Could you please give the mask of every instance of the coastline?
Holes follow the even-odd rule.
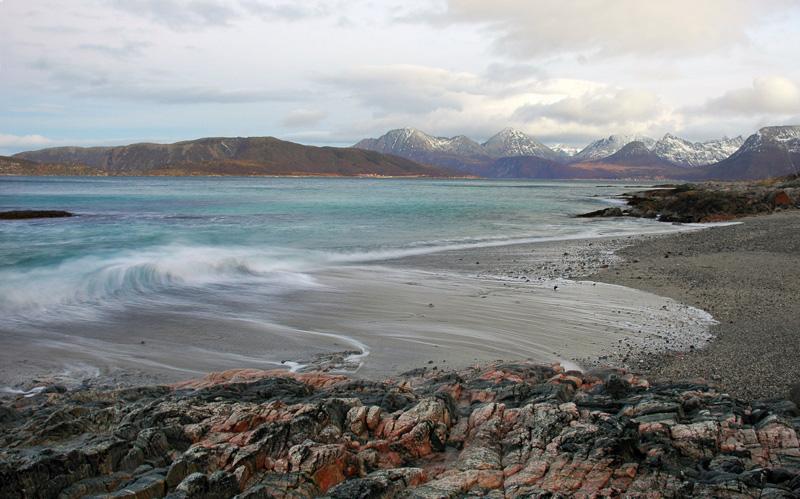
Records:
[[[278,369],[342,373],[357,379],[377,380],[415,370],[451,370],[498,361],[532,361],[547,364],[559,362],[569,370],[599,365],[626,366],[639,356],[669,347],[684,350],[707,343],[708,315],[669,299],[617,285],[575,281],[579,277],[616,262],[615,250],[631,243],[637,236],[612,237],[531,243],[454,250],[357,265],[345,265],[314,274],[316,284],[307,290],[293,294],[288,308],[275,311],[271,321],[223,330],[200,308],[195,318],[184,314],[181,324],[162,325],[149,316],[128,311],[123,336],[109,334],[99,326],[55,330],[34,343],[24,334],[5,330],[0,355],[0,385],[24,391],[47,384],[131,386],[172,382],[234,368]]]
[[[741,218],[731,223],[707,226],[697,230],[528,245],[472,250],[457,255],[444,253],[392,262],[399,265],[451,271],[489,277],[528,277],[532,279],[564,278],[581,282],[597,282],[645,291],[707,312],[718,322],[709,329],[714,339],[704,348],[683,348],[679,351],[652,349],[632,351],[628,358],[620,354],[604,359],[583,359],[582,365],[605,364],[631,369],[652,380],[703,379],[740,398],[750,400],[766,397],[787,397],[791,387],[800,380],[800,333],[797,329],[800,319],[796,298],[800,293],[800,274],[796,255],[800,254],[800,211],[783,211],[770,214]]]
[[[296,297],[315,314],[287,313],[279,323],[314,336],[315,345],[289,344],[294,356],[262,359],[253,365],[256,351],[269,351],[271,342],[243,334],[208,334],[209,351],[195,349],[178,370],[162,368],[163,353],[195,339],[196,329],[169,344],[144,328],[121,350],[97,349],[88,341],[77,355],[78,365],[95,363],[106,350],[119,367],[77,371],[82,380],[53,376],[53,366],[22,359],[39,354],[24,339],[4,350],[8,360],[0,371],[5,385],[28,390],[39,385],[80,381],[98,385],[130,386],[169,382],[236,367],[296,369],[302,363],[310,370],[342,372],[358,379],[381,379],[415,369],[460,369],[497,360],[526,360],[544,363],[562,362],[568,369],[606,365],[631,369],[653,379],[703,378],[740,397],[785,396],[800,374],[793,364],[800,346],[790,327],[800,321],[791,299],[800,288],[791,257],[799,249],[790,244],[800,225],[798,211],[743,219],[737,224],[653,235],[628,235],[453,250],[329,270],[319,276],[323,285],[336,290],[323,304],[316,293]],[[683,323],[702,322],[704,310],[720,323],[710,327],[712,342],[689,323],[690,338],[683,338]],[[66,343],[51,341],[45,355],[51,358],[69,350]],[[159,352],[160,357],[147,358],[149,350]],[[352,366],[367,360],[357,372]]]

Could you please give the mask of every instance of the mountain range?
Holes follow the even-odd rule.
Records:
[[[764,127],[745,140],[741,137],[703,142],[691,142],[668,134],[659,140],[641,135],[615,135],[595,141],[579,151],[562,145],[551,148],[532,137],[508,127],[481,144],[463,135],[450,138],[432,136],[411,128],[392,130],[377,139],[365,139],[348,148],[306,146],[269,137],[206,138],[169,144],[144,143],[112,147],[58,147],[20,153],[12,157],[0,157],[0,174],[97,175],[102,174],[193,175],[292,175],[461,177],[473,175],[492,178],[692,180],[713,179],[762,179],[797,173],[800,162],[800,126]]]
[[[562,145],[550,148],[532,137],[511,128],[506,128],[481,145],[462,135],[452,138],[434,137],[411,128],[393,130],[378,139],[365,139],[357,143],[354,147],[398,155],[416,161],[450,166],[488,177],[559,178],[703,179],[758,179],[795,173],[794,163],[800,163],[800,127],[796,126],[764,127],[746,140],[740,137],[702,142],[692,142],[667,134],[660,141],[643,135],[615,135],[595,141],[578,151]]]

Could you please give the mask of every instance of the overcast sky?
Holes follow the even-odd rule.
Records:
[[[146,141],[167,142],[210,136],[272,136],[305,144],[348,146],[365,137],[377,137],[391,129],[409,126],[437,136],[466,135],[481,142],[509,125],[550,145],[562,143],[578,146],[614,133],[645,133],[657,138],[668,132],[695,141],[750,134],[765,125],[800,124],[800,0],[354,0],[350,1],[172,0],[0,0],[0,155],[60,145],[114,145]]]

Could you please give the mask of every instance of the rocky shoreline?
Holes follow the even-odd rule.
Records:
[[[800,421],[795,403],[779,399],[742,402],[703,382],[653,383],[621,369],[596,369],[583,373],[529,363],[498,363],[454,372],[419,370],[390,381],[353,380],[329,374],[246,370],[230,371],[172,385],[117,389],[81,388],[69,391],[58,385],[4,399],[1,406],[0,495],[7,498],[287,498],[339,498],[724,497],[797,497],[800,492]]]
[[[746,216],[770,213],[800,206],[800,180],[795,174],[764,181],[708,182],[701,184],[686,184],[624,194],[620,197],[627,201],[629,208],[611,207],[577,216],[587,218],[628,216],[646,218],[658,218],[661,222],[694,223],[718,222]]]

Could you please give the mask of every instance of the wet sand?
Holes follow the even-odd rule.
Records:
[[[598,364],[621,365],[649,352],[671,349],[683,350],[707,343],[708,314],[657,295],[616,285],[565,280],[615,262],[614,249],[634,241],[628,237],[479,248],[417,256],[365,266],[345,266],[313,274],[320,286],[290,295],[287,305],[273,312],[268,322],[242,323],[215,316],[213,310],[182,311],[155,317],[126,308],[124,319],[114,318],[115,330],[110,332],[101,322],[78,327],[53,325],[46,334],[28,335],[5,328],[0,335],[0,386],[31,387],[50,377],[69,385],[88,377],[100,382],[123,385],[174,381],[232,368],[313,368],[349,372],[353,377],[383,379],[414,369],[458,369],[499,360],[532,360],[545,363],[560,362],[570,369]]]

